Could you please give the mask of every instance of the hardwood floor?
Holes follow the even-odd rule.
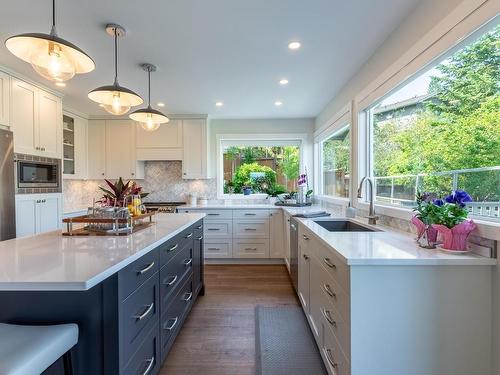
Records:
[[[161,375],[189,375],[194,374],[215,375],[255,375],[255,306],[259,304],[266,306],[293,305],[299,304],[285,265],[206,265],[205,270],[205,296],[199,297],[172,348],[160,372]]]

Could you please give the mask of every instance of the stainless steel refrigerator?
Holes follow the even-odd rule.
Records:
[[[15,200],[14,163],[14,154],[13,133],[9,131],[0,129],[0,240],[5,240],[15,238],[16,234],[15,219]]]

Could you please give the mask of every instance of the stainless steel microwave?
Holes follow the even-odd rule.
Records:
[[[16,178],[16,189],[18,193],[54,192],[57,192],[61,190],[61,161],[57,159],[46,158],[20,154],[16,154],[16,166],[15,170]]]

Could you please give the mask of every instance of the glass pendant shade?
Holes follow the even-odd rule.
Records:
[[[26,62],[30,63],[36,72],[47,79],[56,82],[63,82],[69,80],[76,74],[80,74],[87,73],[95,69],[95,63],[85,52],[73,44],[57,36],[55,25],[55,4],[53,0],[53,20],[51,34],[35,33],[30,33],[22,34],[10,37],[5,42],[6,47],[12,54]]]
[[[154,131],[158,129],[162,123],[169,123],[169,118],[159,111],[152,108],[150,103],[151,101],[151,72],[156,71],[156,67],[151,64],[143,64],[142,69],[148,72],[148,104],[147,108],[139,109],[130,114],[129,116],[131,119],[140,123],[142,128],[147,131]]]
[[[127,113],[131,107],[140,105],[143,103],[143,99],[133,91],[125,87],[119,85],[118,80],[118,46],[117,37],[125,35],[125,31],[120,25],[111,24],[106,26],[106,30],[109,34],[114,36],[114,56],[115,80],[113,85],[102,86],[93,90],[88,94],[88,98],[102,105],[103,108],[109,113],[115,115],[122,115]]]

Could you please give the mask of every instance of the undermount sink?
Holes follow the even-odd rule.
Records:
[[[348,220],[316,220],[314,222],[331,232],[375,232],[380,230],[368,227]]]

